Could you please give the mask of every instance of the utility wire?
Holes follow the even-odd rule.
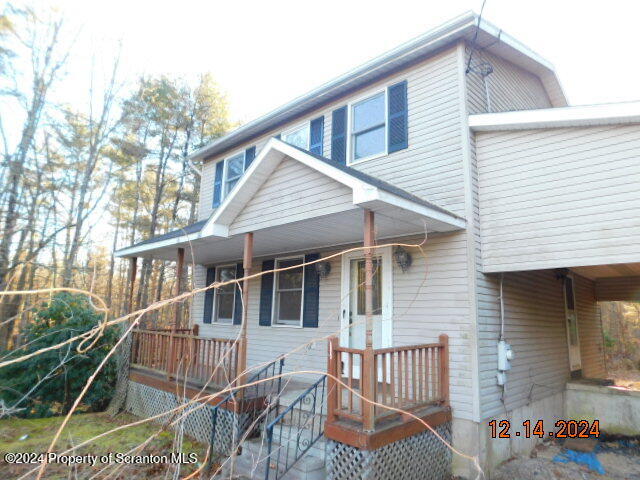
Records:
[[[473,55],[476,45],[476,43],[479,31],[480,24],[482,20],[483,11],[487,0],[483,0],[483,1],[478,18],[478,20],[469,56],[467,66],[465,73],[467,74],[470,72],[470,68]]]

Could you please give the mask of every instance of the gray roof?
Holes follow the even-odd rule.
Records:
[[[179,237],[183,235],[186,235],[199,232],[203,228],[207,221],[207,219],[190,224],[175,230],[170,231],[164,234],[158,235],[131,245],[120,250],[129,249],[127,248],[136,247],[142,245],[154,243]]]
[[[283,142],[323,162],[348,174],[355,178],[379,189],[413,202],[440,212],[449,215],[462,219],[463,218],[441,207],[396,186],[336,161],[327,158],[286,142]]]
[[[502,56],[524,68],[543,76],[542,81],[560,96],[558,102],[566,104],[566,100],[550,63],[484,19],[480,20],[476,13],[469,11],[369,61],[305,94],[246,124],[192,153],[190,158],[196,160],[218,155],[254,138],[268,133],[298,118],[370,84],[385,78],[426,58],[457,41],[471,41],[475,39],[479,48]]]
[[[363,182],[387,192],[415,203],[454,217],[462,219],[463,218],[441,207],[391,184],[341,163],[311,152],[286,142],[283,142],[333,167],[338,169]],[[161,235],[155,236],[125,248],[131,248],[179,237],[185,235],[200,232],[209,219],[205,219]]]

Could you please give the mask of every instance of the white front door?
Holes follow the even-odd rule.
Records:
[[[365,290],[365,261],[362,250],[343,255],[342,266],[342,296],[340,346],[358,349],[365,349],[366,339]],[[373,348],[379,348],[392,347],[392,275],[391,248],[375,249],[373,264],[374,269],[373,286]],[[359,366],[354,361],[354,374],[359,376]]]
[[[565,306],[566,328],[570,366],[570,370],[573,376],[579,375],[581,370],[581,360],[577,313],[575,298],[574,278],[572,274],[568,274],[564,279],[564,294]]]

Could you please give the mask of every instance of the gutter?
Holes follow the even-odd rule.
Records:
[[[469,11],[411,40],[291,101],[265,115],[242,126],[223,137],[193,152],[189,157],[192,161],[201,160],[222,153],[295,119],[372,82],[387,75],[409,64],[414,60],[461,39],[469,40],[475,32],[479,17],[474,12]],[[484,19],[480,22],[480,31],[492,39],[478,48],[509,48],[525,58],[532,68],[554,75],[552,65],[537,54]]]

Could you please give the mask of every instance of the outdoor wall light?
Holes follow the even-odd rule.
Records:
[[[399,267],[402,269],[404,274],[412,264],[412,258],[411,254],[401,247],[397,247],[394,252],[394,258]]]
[[[331,270],[331,266],[330,262],[326,261],[316,263],[315,267],[320,279],[324,279],[325,278],[330,274]]]

